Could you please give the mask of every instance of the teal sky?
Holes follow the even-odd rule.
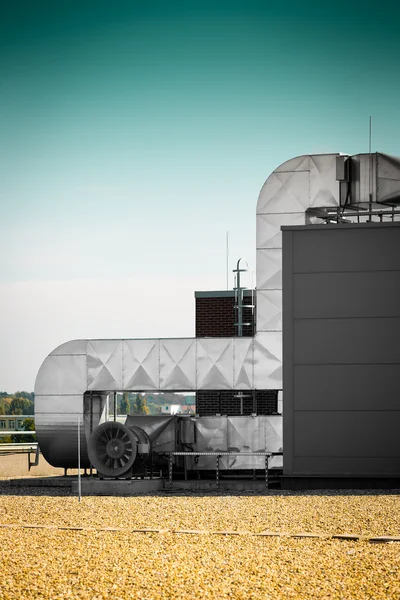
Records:
[[[232,262],[242,256],[255,268],[255,205],[262,184],[276,166],[295,155],[319,152],[367,152],[369,115],[373,116],[373,149],[400,156],[400,8],[398,2],[286,2],[281,4],[265,1],[191,1],[15,0],[0,7],[0,284],[3,297],[12,297],[18,284],[35,291],[37,299],[49,295],[52,281],[91,280],[97,297],[96,280],[110,283],[136,277],[157,292],[161,281],[175,285],[190,281],[194,288],[225,287],[225,231],[230,230]],[[29,331],[29,306],[16,308],[11,301],[1,312],[0,332],[9,343],[18,310],[23,310]],[[67,337],[105,334],[93,321],[89,330],[77,313],[75,330]],[[63,340],[48,337],[47,352]],[[133,316],[130,328],[124,335],[136,336]],[[185,329],[192,335],[192,321]]]

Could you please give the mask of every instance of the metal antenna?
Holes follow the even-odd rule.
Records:
[[[226,288],[228,291],[229,287],[229,231],[226,231]]]
[[[369,119],[369,197],[369,220],[371,223],[372,219],[372,116],[370,116]]]
[[[369,153],[371,156],[372,146],[372,116],[370,116],[369,121]]]

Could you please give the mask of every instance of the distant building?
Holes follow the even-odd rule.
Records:
[[[173,415],[181,412],[181,408],[182,408],[180,404],[163,404],[161,408],[161,414],[166,414]]]
[[[4,433],[7,432],[20,431],[24,430],[23,422],[24,424],[25,419],[29,418],[34,419],[34,415],[0,415],[0,431]]]

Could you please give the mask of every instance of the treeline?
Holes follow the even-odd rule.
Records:
[[[144,394],[138,393],[134,393],[125,392],[117,395],[117,413],[124,415],[137,415],[150,414],[150,410],[147,404],[146,398]],[[113,408],[110,404],[110,409],[114,409]]]
[[[134,415],[143,414],[160,414],[162,406],[166,404],[194,404],[195,400],[192,396],[186,396],[172,392],[156,393],[142,393],[124,392],[117,394],[117,410],[118,414]],[[0,392],[0,415],[34,415],[34,392],[19,391],[12,394],[5,392]],[[113,410],[112,404],[110,401],[110,409]]]
[[[0,392],[0,415],[34,415],[34,392],[29,393],[25,391],[19,391],[9,395],[7,392]]]
[[[162,406],[174,404],[189,404],[193,405],[195,401],[194,395],[186,396],[172,392],[152,393],[143,393],[123,392],[122,394],[118,393],[117,404],[117,410],[118,414],[134,415],[147,414],[156,415],[161,413]]]

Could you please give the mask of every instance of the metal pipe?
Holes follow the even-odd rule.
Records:
[[[80,430],[80,417],[78,417],[78,491],[79,503],[81,500],[81,457]]]

